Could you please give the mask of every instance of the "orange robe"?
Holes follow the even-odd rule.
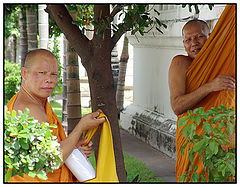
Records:
[[[236,42],[235,37],[236,28],[235,27],[235,14],[236,5],[227,5],[217,23],[213,31],[198,55],[193,61],[188,70],[186,74],[186,93],[189,93],[195,90],[204,84],[212,80],[221,74],[231,76],[235,78],[235,56],[236,52],[235,43]],[[208,95],[200,102],[196,105],[192,109],[200,107],[204,107],[205,112],[213,107],[217,107],[221,104],[225,105],[228,108],[233,108],[235,111],[235,91],[223,90],[224,91],[213,92]],[[189,162],[187,147],[184,152],[184,157],[181,153],[181,147],[186,141],[182,134],[183,127],[177,127],[176,136],[176,152],[177,156],[176,165],[176,181],[179,182],[180,178],[189,167],[190,163]],[[194,161],[195,166],[198,166],[197,173],[203,172],[204,167],[202,161],[195,156]],[[203,133],[202,123],[197,127],[196,132],[198,135]],[[178,116],[178,120],[187,114],[187,112]],[[204,176],[207,176],[206,172]]]
[[[114,153],[113,142],[110,124],[107,118],[104,113],[99,113],[101,114],[97,117],[99,118],[104,117],[106,121],[102,124],[101,128],[100,139],[99,144],[97,161],[96,168],[96,176],[95,178],[85,182],[88,183],[118,183],[119,181],[117,174],[116,167],[115,155]],[[87,131],[83,138],[88,140],[87,144],[91,139],[94,135],[99,127],[93,129],[91,129]]]
[[[24,174],[24,177],[22,177],[18,175],[13,176],[8,182],[11,183],[66,183],[73,182],[73,176],[71,172],[66,166],[64,163],[60,168],[51,172],[47,174],[48,179],[46,180],[42,180],[37,177],[32,178],[32,177],[29,176]],[[53,128],[52,130],[53,130],[52,134],[55,136],[57,136],[59,142],[60,142],[66,138],[66,136],[63,128],[61,124],[61,123],[56,115],[53,111],[51,106],[47,101],[46,106],[47,121],[49,124],[53,124],[57,125],[57,128]],[[12,97],[7,106],[9,111],[11,112],[13,110],[13,106],[18,94],[18,92],[16,95]]]

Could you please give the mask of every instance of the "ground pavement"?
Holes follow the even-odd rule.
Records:
[[[126,131],[122,129],[120,131],[121,135],[121,139],[122,143],[123,151],[141,161],[145,163],[148,169],[154,172],[156,176],[163,180],[163,182],[176,182],[175,173],[175,160],[171,158],[159,151],[153,148],[144,142],[142,141],[130,134]]]

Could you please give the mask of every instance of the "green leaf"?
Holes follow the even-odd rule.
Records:
[[[23,149],[28,150],[29,148],[29,144],[23,141],[21,141],[20,144]]]
[[[192,162],[193,162],[194,158],[194,153],[195,152],[191,151],[189,153],[189,161]]]
[[[203,107],[199,107],[199,108],[194,109],[193,112],[195,114],[204,114],[204,112]]]
[[[195,117],[195,121],[197,124],[198,126],[201,122],[201,117],[197,115]]]
[[[48,126],[51,128],[57,128],[57,125],[52,124]]]
[[[193,111],[191,110],[189,110],[187,111],[188,115],[192,115]]]
[[[208,133],[213,129],[211,125],[212,124],[206,123],[208,122],[203,121],[203,127],[204,131]]]
[[[6,163],[10,165],[12,164],[12,161],[10,157],[6,155],[4,157],[5,164]]]
[[[189,167],[189,169],[191,172],[194,166],[194,163],[192,163]]]
[[[225,164],[222,164],[218,166],[218,171],[222,171],[226,166]]]
[[[189,117],[187,116],[183,116],[185,117],[180,118],[178,122],[179,127],[186,125],[189,119]]]
[[[48,139],[51,135],[51,131],[48,129],[46,133],[45,138]]]
[[[8,182],[12,176],[12,170],[8,170],[4,177],[5,178],[5,182]]]
[[[159,32],[163,34],[163,33],[160,29],[156,27],[156,28]]]
[[[20,148],[20,145],[18,141],[17,141],[13,143],[14,148],[17,150],[21,149]]]
[[[214,154],[216,155],[218,152],[218,146],[217,142],[213,141],[212,141],[209,143],[209,147],[210,149],[213,153]]]
[[[190,124],[190,128],[189,135],[190,140],[192,140],[194,135],[195,135],[196,125],[194,124]]]
[[[195,144],[194,143],[193,150],[194,152],[198,152],[206,146],[205,143],[206,145],[206,139],[202,139],[202,140],[198,142]]]
[[[47,174],[43,171],[41,171],[37,173],[37,177],[43,180],[47,180],[49,178],[45,175]]]
[[[202,180],[202,182],[206,183],[207,181],[204,176],[203,173],[200,173],[200,176]]]
[[[199,182],[199,177],[196,172],[195,170],[192,176],[192,181],[195,182]]]
[[[232,175],[235,176],[235,170],[233,166],[234,165],[228,164],[227,166],[229,169]]]
[[[35,172],[29,172],[28,175],[33,178],[37,175],[36,174]]]
[[[154,8],[154,12],[156,12],[159,17],[160,13],[160,12],[155,9]]]
[[[16,111],[14,110],[12,110],[12,117],[15,117],[16,115]]]
[[[184,173],[180,178],[180,182],[183,183],[185,182],[186,176]]]
[[[218,124],[218,128],[221,129],[225,126],[225,125],[224,121],[222,121]]]
[[[188,125],[184,127],[183,130],[183,135],[185,139],[187,139],[190,129],[190,125]]]
[[[189,142],[185,142],[181,148],[181,154],[184,155],[184,150],[186,147],[188,143]]]

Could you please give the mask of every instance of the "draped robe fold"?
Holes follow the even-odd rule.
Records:
[[[235,23],[236,5],[227,5],[224,10],[217,23],[213,31],[197,56],[193,61],[190,66],[186,74],[186,93],[190,93],[206,83],[209,82],[221,74],[231,76],[235,78],[235,59],[236,51],[235,44],[236,40],[235,37],[236,27]],[[221,90],[223,91],[212,92],[192,108],[204,107],[205,112],[213,107],[217,107],[222,104],[229,108],[233,108],[235,111],[235,91],[227,90]],[[189,167],[190,163],[189,164],[188,152],[186,148],[184,152],[184,157],[181,153],[181,148],[186,141],[182,134],[183,127],[177,127],[176,136],[176,152],[177,156],[176,165],[176,181],[179,182],[180,178]],[[195,155],[194,162],[195,166],[198,166],[197,173],[203,172],[204,168],[202,161]],[[198,135],[203,133],[202,123],[197,127],[196,132]],[[187,112],[177,116],[178,120],[187,114]],[[206,172],[204,176],[207,176]]]

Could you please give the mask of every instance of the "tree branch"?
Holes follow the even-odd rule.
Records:
[[[124,23],[122,29],[117,32],[112,36],[111,41],[111,47],[110,45],[111,49],[112,50],[118,41],[124,33],[128,31],[128,28],[127,23]]]
[[[64,34],[67,39],[78,54],[82,58],[88,54],[89,46],[89,40],[81,31],[76,25],[72,24],[73,20],[71,16],[65,6],[63,5],[48,4],[46,10],[53,18],[60,29]]]
[[[113,18],[116,14],[122,10],[123,10],[123,9],[122,5],[118,5],[115,7],[114,8],[111,13],[110,16],[110,18]]]

